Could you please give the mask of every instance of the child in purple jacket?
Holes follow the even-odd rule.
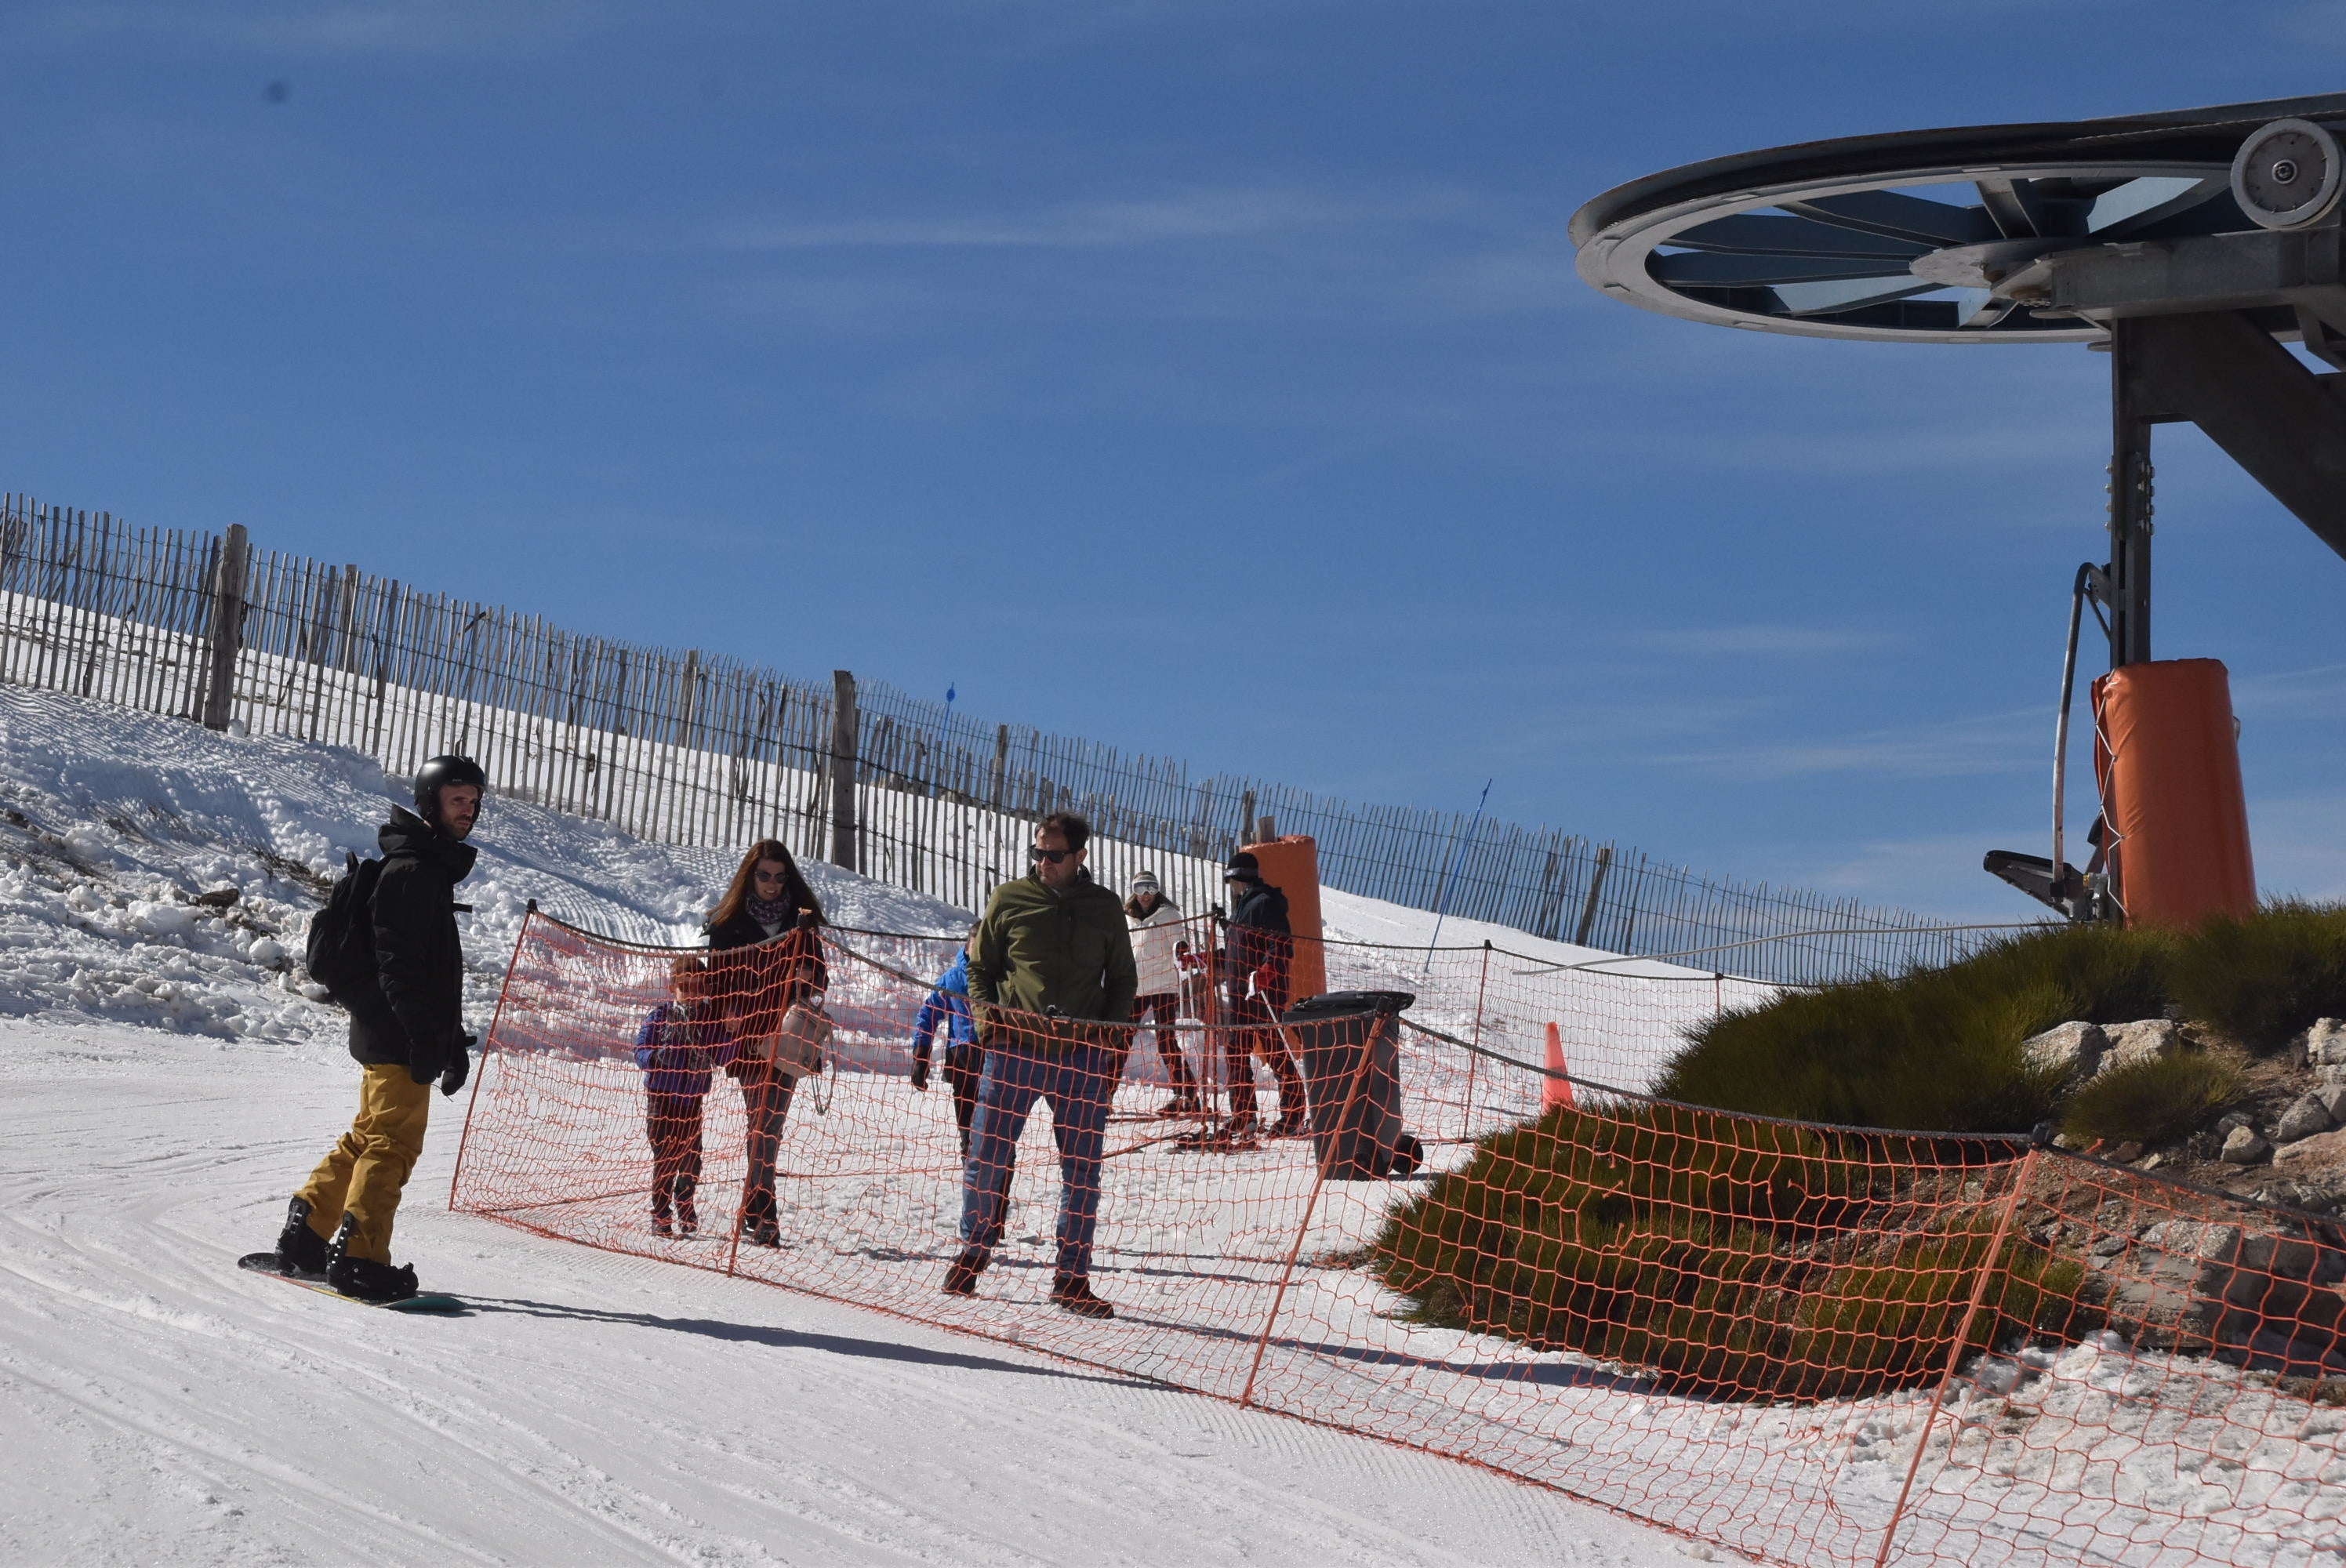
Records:
[[[639,1030],[634,1055],[646,1075],[647,1130],[653,1154],[652,1227],[658,1235],[694,1234],[698,1224],[694,1197],[701,1168],[702,1114],[713,1071],[732,1062],[739,1050],[738,1043],[727,1037],[718,1011],[709,1002],[709,978],[704,960],[686,955],[670,965],[674,1000],[653,1009]]]

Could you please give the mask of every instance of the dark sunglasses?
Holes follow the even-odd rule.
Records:
[[[1048,850],[1038,847],[1029,847],[1027,853],[1030,863],[1040,863],[1046,861],[1055,865],[1081,851],[1065,849]]]

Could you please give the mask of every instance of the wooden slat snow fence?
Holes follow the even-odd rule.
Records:
[[[1559,831],[1408,808],[1356,806],[1254,778],[1191,777],[1185,763],[979,718],[872,682],[803,681],[725,655],[640,646],[568,631],[505,607],[464,601],[361,570],[250,546],[240,526],[221,535],[129,526],[119,519],[13,495],[0,499],[0,678],[207,722],[356,748],[398,775],[439,751],[463,751],[481,760],[497,789],[676,844],[734,847],[763,835],[974,911],[999,879],[1022,873],[1030,822],[1054,808],[1085,811],[1101,835],[1094,868],[1108,881],[1153,866],[1178,904],[1200,911],[1220,895],[1219,866],[1264,822],[1316,838],[1323,881],[1341,891],[1625,953],[1718,955],[1703,965],[1778,983],[1815,983],[1954,958],[1975,938],[1964,928],[1807,891],[1698,876],[1637,851]]]

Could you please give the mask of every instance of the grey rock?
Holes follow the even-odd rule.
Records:
[[[2109,1043],[2102,1026],[2087,1022],[2075,1021],[2064,1023],[2027,1040],[2023,1045],[2026,1059],[2032,1066],[2058,1071],[2073,1083],[2093,1075]]]
[[[2333,1123],[2346,1124],[2346,1083],[2319,1084],[2311,1093],[2322,1105],[2332,1119]]]
[[[2239,1226],[2172,1219],[2146,1227],[2138,1238],[2144,1247],[2173,1257],[2208,1260],[2229,1257],[2238,1247],[2242,1234]]]
[[[2099,1070],[2105,1072],[2138,1062],[2163,1058],[2176,1054],[2183,1048],[2182,1026],[2171,1019],[2152,1019],[2106,1026],[2104,1033],[2108,1042]]]
[[[2335,1124],[2335,1119],[2319,1092],[2310,1092],[2301,1095],[2284,1111],[2275,1125],[2272,1136],[2276,1143],[2288,1144],[2331,1129]]]
[[[2308,1064],[2314,1067],[2331,1066],[2346,1067],[2346,1020],[2325,1018],[2318,1020],[2309,1028],[2304,1038],[2304,1047]]]
[[[2128,1140],[2120,1143],[2109,1151],[2108,1157],[2116,1163],[2129,1164],[2140,1158],[2144,1151],[2144,1146],[2139,1141]]]
[[[2214,1129],[2219,1136],[2228,1135],[2238,1128],[2253,1128],[2253,1119],[2244,1113],[2231,1112],[2220,1116],[2214,1124]]]
[[[2248,1233],[2239,1226],[2177,1220],[2150,1225],[2141,1232],[2136,1246],[2117,1256],[2089,1256],[2086,1261],[2102,1274],[2111,1326],[2147,1348],[2216,1354],[2244,1368],[2320,1376],[2346,1372],[2346,1303],[2335,1288],[2346,1276],[2346,1251],[2298,1236]]]
[[[2235,1126],[2226,1137],[2219,1156],[2224,1163],[2244,1166],[2258,1164],[2269,1157],[2272,1151],[2272,1145],[2248,1126]]]
[[[2315,1169],[2346,1165],[2346,1130],[2339,1130],[2311,1135],[2282,1146],[2275,1156],[2277,1163],[2287,1163]]]

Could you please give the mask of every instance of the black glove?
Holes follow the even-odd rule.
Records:
[[[927,1055],[916,1055],[913,1064],[911,1074],[911,1084],[915,1091],[925,1092],[930,1080],[930,1061]]]
[[[467,1080],[469,1070],[469,1048],[476,1043],[476,1037],[466,1033],[459,1035],[453,1044],[450,1061],[439,1080],[444,1096],[453,1096],[462,1089]]]

